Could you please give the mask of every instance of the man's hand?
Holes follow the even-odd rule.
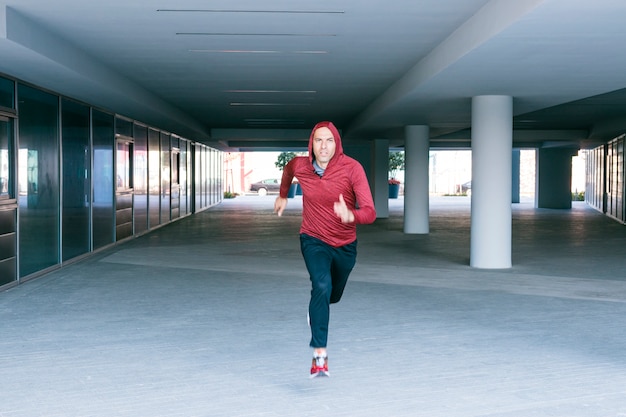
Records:
[[[282,216],[282,214],[287,205],[288,200],[286,199],[288,198],[282,198],[278,196],[275,201],[274,206],[274,213],[277,213],[278,216]]]
[[[349,210],[345,202],[342,193],[339,196],[339,201],[334,203],[334,211],[336,215],[340,218],[343,223],[351,223],[355,221],[353,211]]]

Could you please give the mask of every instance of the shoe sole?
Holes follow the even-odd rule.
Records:
[[[311,380],[312,379],[318,377],[330,377],[330,373],[327,371],[320,371],[315,373],[314,373],[310,375]]]

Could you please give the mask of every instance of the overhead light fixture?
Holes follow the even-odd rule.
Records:
[[[189,52],[198,53],[207,53],[246,54],[308,54],[312,55],[319,54],[327,54],[329,51],[316,50],[288,51],[266,50],[218,50],[196,49],[190,49]]]
[[[334,10],[270,10],[250,9],[246,10],[224,9],[157,9],[157,12],[172,12],[195,13],[260,13],[283,14],[344,14],[344,11]]]
[[[305,123],[304,119],[244,119],[244,122],[248,124],[261,125],[271,124],[290,125],[301,125]]]
[[[282,103],[262,102],[232,102],[228,104],[231,106],[310,106],[310,103]]]
[[[243,90],[239,89],[241,90],[224,90],[224,92],[233,93],[280,93],[301,94],[314,94],[318,92],[314,90]]]
[[[183,36],[265,36],[288,37],[333,37],[338,36],[335,34],[319,33],[315,34],[307,33],[237,33],[215,32],[176,32],[176,35]]]

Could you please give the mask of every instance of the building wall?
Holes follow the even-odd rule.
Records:
[[[625,175],[626,167],[624,159],[624,147],[626,135],[621,135],[608,143],[586,152],[586,175],[585,202],[622,223],[626,223],[626,190]]]
[[[223,199],[223,157],[221,152],[194,141],[109,111],[91,106],[6,76],[0,76],[0,286],[8,286],[31,279],[59,266],[121,241],[132,238],[218,203]]]

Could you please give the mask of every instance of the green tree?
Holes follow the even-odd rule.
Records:
[[[286,164],[297,155],[296,154],[295,152],[283,152],[279,154],[275,163],[275,166],[282,171]]]
[[[405,165],[404,151],[390,151],[389,154],[389,175],[391,179],[395,178],[398,170],[403,170]]]

